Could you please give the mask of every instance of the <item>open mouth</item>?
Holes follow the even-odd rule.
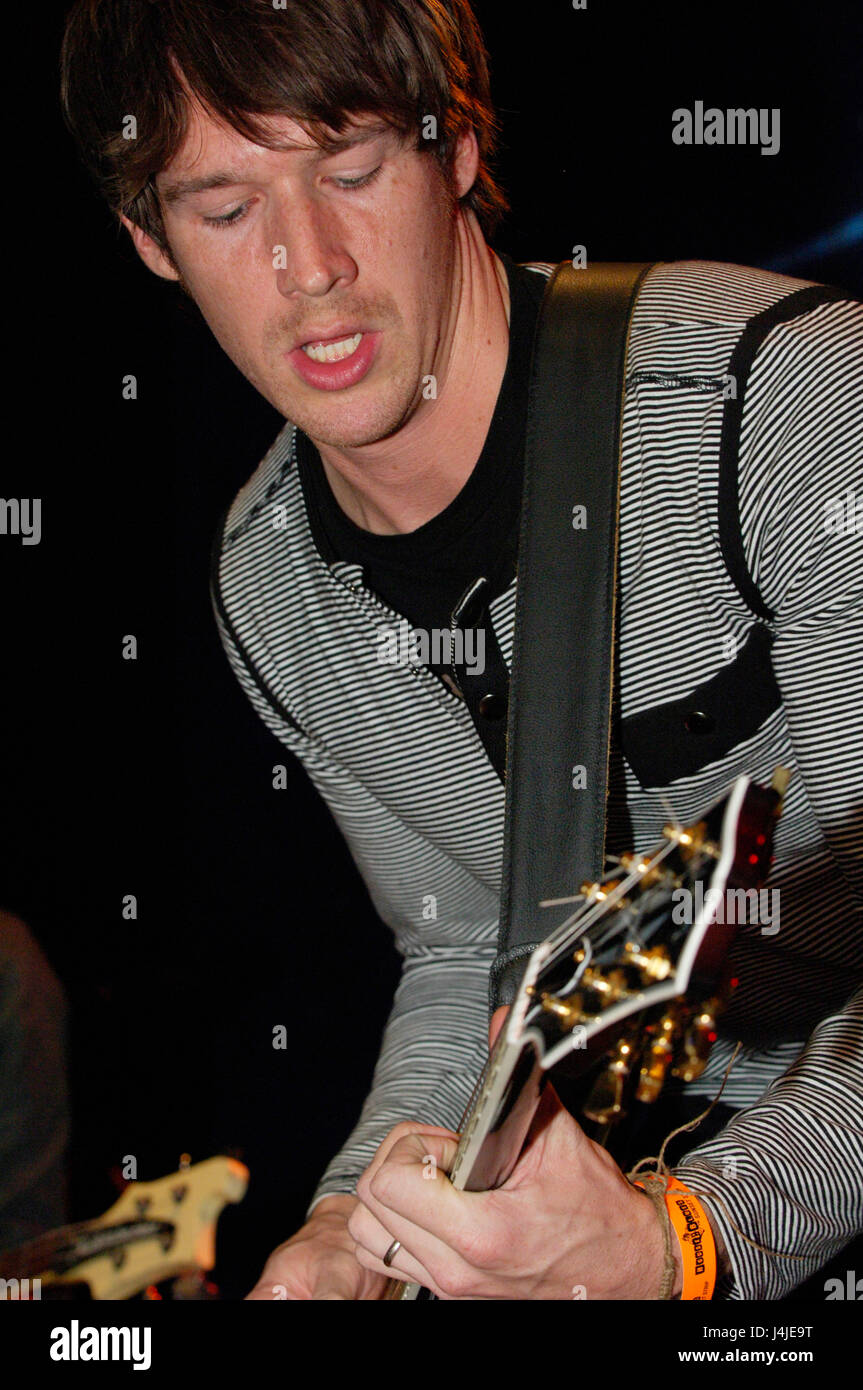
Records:
[[[303,345],[302,350],[312,360],[323,364],[340,362],[354,355],[358,348],[363,337],[360,331],[351,336],[334,341],[311,343]]]
[[[314,389],[327,391],[342,390],[358,384],[372,368],[380,349],[382,334],[380,330],[359,330],[346,334],[343,328],[340,336],[329,339],[313,340],[299,346],[287,354],[288,359],[303,382]]]

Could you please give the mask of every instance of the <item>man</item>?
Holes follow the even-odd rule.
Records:
[[[0,1251],[16,1247],[53,1228],[63,1225],[67,1217],[66,1150],[69,1137],[69,1114],[66,1051],[67,1000],[62,986],[25,922],[12,914],[0,909]]]
[[[503,813],[503,720],[511,655],[521,468],[531,336],[549,266],[518,267],[489,246],[503,201],[489,170],[494,131],[483,45],[466,0],[324,0],[311,5],[81,0],[71,15],[63,58],[65,112],[82,151],[148,267],[191,294],[227,354],[289,423],[228,513],[217,547],[212,590],[224,643],[238,677],[266,723],[301,760],[341,826],[380,915],[392,926],[405,962],[372,1087],[355,1130],[323,1176],[302,1230],[272,1254],[252,1298],[377,1298],[390,1273],[460,1298],[655,1298],[663,1277],[663,1231],[652,1204],[548,1093],[540,1130],[505,1187],[493,1194],[458,1194],[443,1176],[486,1044],[487,974],[495,953]],[[748,1044],[722,1096],[738,1114],[676,1169],[703,1201],[719,1248],[723,1297],[781,1297],[849,1241],[860,1224],[863,1162],[859,983],[860,774],[859,544],[855,530],[825,530],[825,507],[853,490],[860,454],[861,309],[838,294],[746,268],[685,263],[654,268],[640,295],[630,342],[621,491],[621,696],[625,754],[609,805],[610,845],[653,845],[671,802],[686,821],[744,771],[765,782],[779,762],[793,771],[772,880],[783,891],[781,932],[768,923],[741,928],[741,989],[695,1097],[699,1109],[716,1093],[738,1037]],[[756,714],[742,692],[722,736],[693,751],[683,738],[658,778],[651,715],[733,666],[758,623],[769,628],[781,701]],[[459,603],[481,577],[484,606],[453,665],[435,635],[459,627]],[[723,431],[724,407],[739,384],[747,402],[738,432]],[[667,1128],[688,1114],[679,1095]],[[677,1247],[672,1295],[683,1291]],[[429,1156],[439,1180],[421,1181]]]

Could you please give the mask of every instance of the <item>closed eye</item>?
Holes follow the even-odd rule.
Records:
[[[227,214],[216,216],[204,216],[202,221],[215,228],[222,228],[235,225],[245,217],[254,200],[250,199]],[[345,177],[333,176],[333,181],[341,188],[348,191],[365,187],[371,184],[381,171],[382,166],[378,166],[365,175],[353,177]]]
[[[250,199],[227,214],[219,216],[204,216],[203,221],[209,225],[215,227],[224,227],[236,224],[245,216],[251,205]]]
[[[351,189],[364,187],[371,183],[381,171],[382,166],[378,166],[374,169],[365,175],[350,178],[334,176],[334,181],[341,187],[347,189]]]

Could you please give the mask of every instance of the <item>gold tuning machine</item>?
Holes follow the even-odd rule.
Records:
[[[666,979],[672,970],[672,962],[665,947],[661,945],[646,949],[636,942],[629,940],[624,945],[625,964],[638,968],[647,981],[660,981]]]
[[[629,997],[633,992],[630,988],[624,971],[620,969],[613,969],[606,974],[589,966],[581,974],[580,985],[582,989],[595,991],[600,997],[604,1005]]]
[[[621,880],[615,879],[602,884],[597,882],[585,881],[581,884],[579,892],[586,902],[593,903],[603,903],[613,891],[619,887]],[[616,909],[629,906],[629,899],[622,898],[613,905]]]
[[[710,1052],[717,1035],[716,1015],[721,1005],[719,999],[711,999],[705,1003],[690,1021],[684,1033],[682,1044],[682,1052],[672,1069],[672,1075],[686,1082],[692,1081],[700,1076],[706,1067]]]
[[[546,1012],[554,1014],[564,1026],[570,1028],[597,1017],[597,1005],[600,1012],[608,1006],[635,993],[630,987],[625,971],[618,968],[605,972],[588,966],[579,977],[579,990],[568,996],[561,997],[545,992],[539,996],[540,1007]],[[590,1001],[591,1009],[585,1013],[585,996],[595,996]]]
[[[652,864],[645,856],[633,853],[623,853],[619,860],[621,866],[629,874],[637,872],[640,877],[640,884],[645,887],[649,887],[660,882],[664,882],[673,877],[661,864]]]
[[[677,845],[682,857],[687,860],[699,854],[705,854],[715,859],[720,859],[720,848],[707,838],[707,825],[705,821],[700,821],[695,826],[685,827],[669,823],[663,827],[663,834],[665,838]]]
[[[674,1058],[675,1044],[680,1031],[680,1023],[677,1010],[671,1007],[651,1028],[648,1043],[645,1051],[635,1095],[636,1100],[646,1103],[654,1103],[659,1096]]]
[[[589,1096],[581,1111],[587,1119],[602,1125],[610,1124],[622,1116],[627,1082],[633,1065],[638,1055],[637,1046],[633,1038],[625,1035],[618,1042],[613,1052],[595,1080]]]
[[[555,1015],[565,1027],[572,1028],[585,1021],[587,1017],[583,1012],[583,1004],[582,995],[578,992],[563,999],[545,992],[540,995],[539,1002],[541,1007],[544,1011]]]

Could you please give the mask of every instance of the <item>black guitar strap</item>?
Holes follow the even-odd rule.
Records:
[[[538,907],[541,899],[571,896],[585,879],[596,879],[603,867],[611,716],[617,574],[620,441],[625,361],[631,311],[649,264],[604,263],[576,270],[566,261],[551,276],[544,295],[533,349],[528,410],[512,671],[508,714],[505,829],[498,954],[489,980],[492,1007],[512,1001],[528,955],[558,921]]]

